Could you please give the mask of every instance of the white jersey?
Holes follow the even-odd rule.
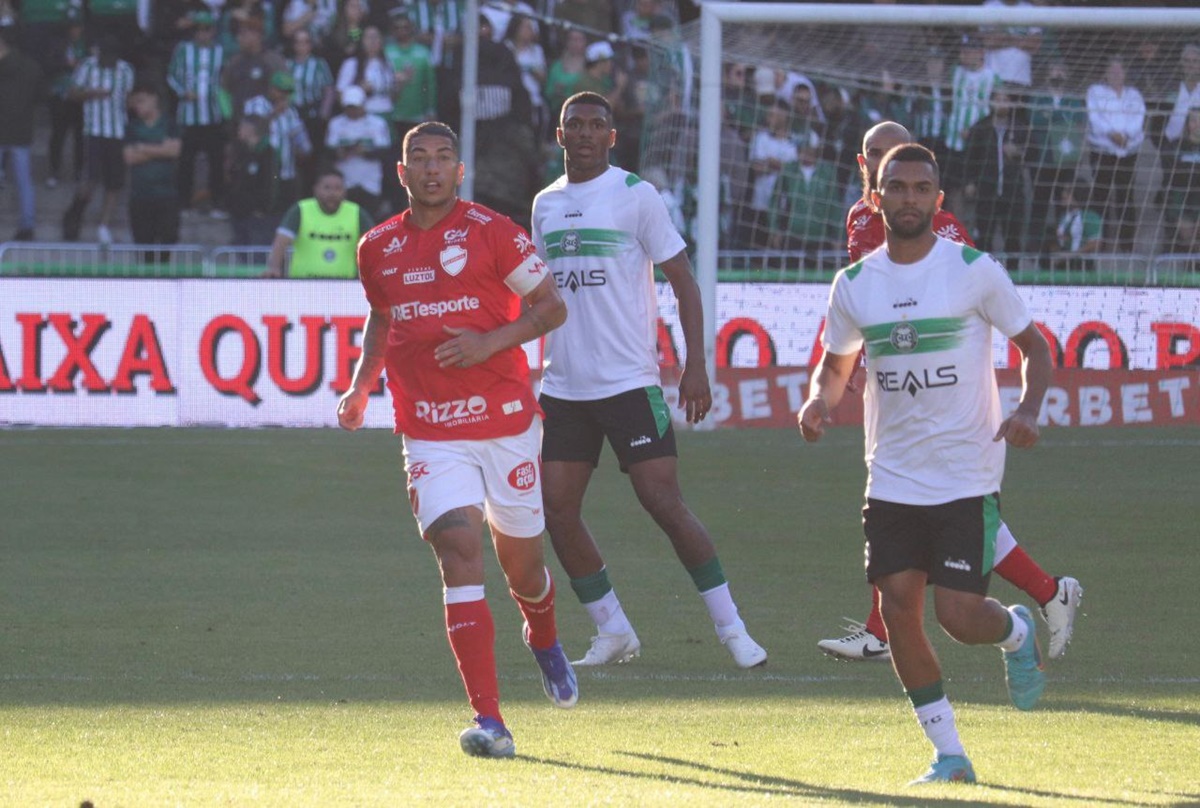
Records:
[[[868,470],[867,497],[904,504],[933,505],[999,491],[1004,469],[1005,443],[992,441],[1002,419],[992,356],[992,326],[1011,338],[1029,326],[1032,318],[1003,267],[989,255],[940,237],[929,254],[919,262],[903,265],[892,263],[884,247],[837,274],[830,295],[829,310],[822,340],[825,350],[839,355],[853,354],[866,344],[868,380],[865,396],[865,453]]]
[[[532,236],[540,254],[553,273],[568,308],[567,322],[547,336],[542,392],[566,400],[596,400],[638,388],[660,384],[656,334],[658,311],[652,266],[672,258],[685,248],[685,242],[675,229],[663,200],[653,186],[621,168],[611,167],[603,174],[587,182],[571,183],[564,176],[540,192],[533,202]]]

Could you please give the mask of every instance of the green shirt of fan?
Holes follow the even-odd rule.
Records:
[[[21,19],[26,23],[57,23],[66,22],[73,13],[78,20],[82,12],[82,0],[25,0],[21,5]]]
[[[176,177],[177,162],[176,158],[157,158],[140,163],[130,167],[130,197],[141,200],[154,199],[174,199],[179,195]],[[167,140],[179,138],[178,127],[173,119],[164,113],[151,125],[135,117],[127,126],[125,143],[129,145],[143,143],[158,145]]]
[[[92,16],[136,16],[138,0],[89,0],[89,8]]]
[[[280,225],[282,231],[295,233],[293,251],[288,274],[290,278],[357,278],[356,249],[360,236],[373,225],[369,216],[355,203],[344,200],[333,214],[323,212],[316,198],[308,198],[297,203],[288,211]]]

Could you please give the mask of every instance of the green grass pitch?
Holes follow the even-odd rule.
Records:
[[[1074,642],[1065,658],[1048,664],[1049,685],[1038,710],[1021,714],[1008,705],[998,650],[957,646],[930,624],[979,786],[908,787],[932,756],[889,666],[832,662],[814,644],[867,612],[859,515],[864,477],[860,429],[837,429],[813,447],[790,431],[724,431],[680,435],[684,495],[715,536],[735,596],[754,635],[771,653],[767,668],[742,673],[731,665],[688,578],[606,454],[589,495],[587,518],[606,552],[614,583],[643,641],[643,656],[629,665],[580,673],[581,699],[574,711],[556,710],[546,701],[494,558],[488,567],[504,712],[517,741],[518,759],[496,762],[465,757],[455,738],[471,716],[445,638],[436,568],[407,511],[397,438],[380,431],[0,430],[0,799],[3,806],[123,806],[626,805],[1200,805],[1200,674],[1196,649],[1199,428],[1049,429],[1037,449],[1010,452],[1003,513],[1023,546],[1051,572],[1076,575],[1087,588]],[[584,651],[592,627],[551,559],[560,584],[560,634],[572,657]],[[1021,598],[1006,582],[994,580],[991,592],[1006,603]]]

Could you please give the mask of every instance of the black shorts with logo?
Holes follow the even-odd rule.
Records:
[[[866,538],[866,564],[867,580],[873,583],[880,577],[911,569],[926,571],[929,583],[958,591],[986,594],[995,557],[996,537],[1001,522],[998,493],[984,496],[966,498],[932,506],[908,505],[869,498],[863,510],[864,533]]]
[[[581,401],[565,400],[542,394],[538,401],[546,417],[543,426],[542,461],[588,461],[594,466],[598,464],[603,442],[606,437],[615,452],[623,472],[636,463],[661,457],[677,456],[676,443],[669,410],[660,387],[652,386],[632,390],[602,399]]]

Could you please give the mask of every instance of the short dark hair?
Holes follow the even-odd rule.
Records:
[[[444,137],[450,140],[455,155],[459,155],[459,143],[458,136],[448,124],[436,121],[426,121],[415,126],[405,134],[402,144],[402,157],[407,154],[410,142],[413,138],[427,135]]]
[[[612,119],[612,107],[610,102],[602,95],[598,93],[589,91],[585,91],[576,93],[565,100],[562,106],[560,116],[560,121],[570,106],[577,105],[592,105],[604,108],[610,120]]]
[[[324,163],[319,166],[314,176],[314,185],[327,176],[336,176],[344,181],[345,177],[343,172],[331,163]]]
[[[936,157],[932,151],[926,147],[915,143],[908,143],[895,146],[884,155],[877,169],[876,182],[876,187],[882,189],[881,179],[886,168],[891,162],[915,162],[930,165],[933,169],[934,175],[940,184],[940,171]]]

